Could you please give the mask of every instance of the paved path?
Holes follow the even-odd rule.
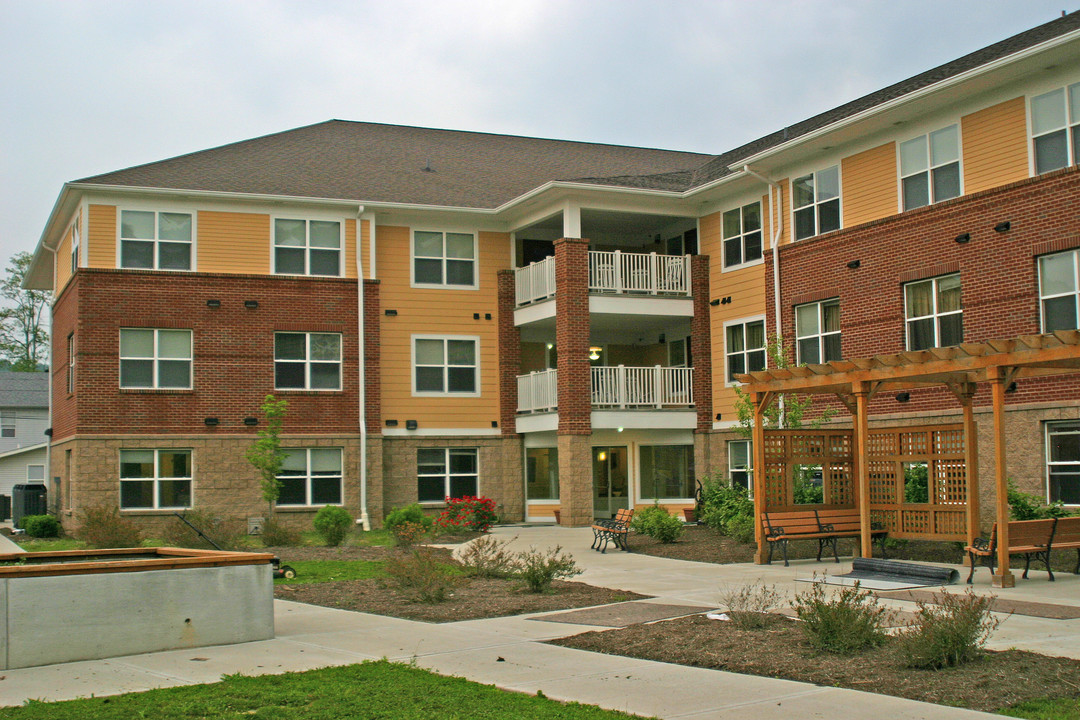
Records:
[[[8,671],[0,682],[0,704],[20,704],[27,699],[54,700],[215,681],[226,673],[263,674],[297,671],[385,657],[504,688],[582,702],[644,715],[698,720],[748,718],[797,720],[814,718],[947,719],[990,717],[979,713],[867,693],[598,654],[543,644],[544,640],[596,628],[533,620],[523,616],[437,625],[281,601],[275,601],[277,637],[269,641],[164,652]],[[585,570],[582,581],[656,595],[655,603],[715,605],[719,586],[761,579],[787,592],[795,588],[794,580],[837,565],[800,562],[789,568],[692,563],[610,551],[605,556],[587,550],[591,537],[588,530],[525,528],[498,528],[495,533],[543,548],[559,544],[572,551]],[[1080,621],[1045,621],[1055,629],[1037,640],[1051,648],[1080,646]],[[1066,595],[1079,605],[1080,578],[1065,574],[1051,590],[1062,594],[1059,600],[1027,596],[1023,599],[1064,602]],[[1050,587],[1044,580],[1028,580],[1025,587]]]

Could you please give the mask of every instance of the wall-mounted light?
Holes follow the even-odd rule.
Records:
[[[258,418],[254,417],[245,417],[243,420],[243,424],[246,426],[254,426],[258,425]]]
[[[718,306],[722,303],[720,299],[712,299],[709,304],[712,306]]]
[[[221,304],[220,299],[207,299],[206,302],[206,306],[212,308],[220,308]]]
[[[954,239],[956,243],[960,244],[964,244],[969,242],[971,238],[969,233],[962,233]]]
[[[219,425],[219,418],[215,417],[205,417],[204,420],[204,424],[211,427]]]
[[[485,313],[484,318],[485,316],[485,320],[491,320],[492,318],[492,314],[490,313]]]
[[[1013,381],[1008,386],[1005,391],[1007,393],[1013,393],[1017,391],[1018,387],[1017,382]]]
[[[417,420],[406,420],[406,430],[416,430],[418,426]]]
[[[384,311],[384,315],[390,317],[394,317],[398,315],[398,311],[395,309],[388,309]]]
[[[498,428],[498,424],[499,425],[497,420],[492,420],[491,423],[491,427],[494,428]]]
[[[731,296],[727,296],[723,298],[722,297],[720,305],[724,305],[729,304],[733,301]]]
[[[600,353],[602,349],[601,347],[591,346],[589,349],[590,353],[588,357],[590,360],[595,361],[600,359]]]
[[[715,416],[715,420],[718,421],[722,420],[721,419],[721,413],[717,413]]]
[[[906,391],[898,393],[895,397],[896,401],[902,403],[907,403],[910,399],[910,393]]]
[[[395,419],[389,419],[385,421],[385,425],[388,427],[397,427],[399,422]]]
[[[1002,233],[1009,231],[1011,228],[1011,221],[1004,221],[999,223],[994,226],[994,230],[997,232]]]
[[[473,313],[473,319],[475,320],[479,320],[480,318],[480,313]]]
[[[846,265],[849,269],[858,269],[861,265],[861,260],[856,259],[856,260],[849,261]]]
[[[244,307],[248,309],[254,309],[258,308],[259,304],[257,300],[244,300]]]

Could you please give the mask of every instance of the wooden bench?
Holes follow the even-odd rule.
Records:
[[[1026,579],[1032,557],[1044,562],[1051,582],[1054,578],[1050,566],[1050,549],[1056,523],[1056,519],[1041,519],[1037,520],[1013,521],[1008,522],[1009,545],[1008,555],[1025,555],[1025,567],[1022,577]],[[977,537],[970,546],[964,548],[969,555],[971,568],[966,583],[971,584],[978,556],[982,558],[992,575],[998,550],[997,533],[997,523],[994,523],[989,539]]]
[[[789,540],[816,539],[818,543],[817,561],[820,561],[822,552],[826,546],[831,547],[835,561],[839,563],[837,540],[842,537],[859,537],[861,533],[861,519],[857,508],[774,512],[768,512],[761,514],[766,539],[769,543],[769,556],[767,562],[771,563],[775,545],[779,544],[783,554],[785,566],[789,565],[787,550]],[[887,532],[879,523],[871,523],[871,538],[878,541],[883,557],[885,553],[884,542]]]
[[[1051,542],[1051,549],[1077,549],[1077,562],[1073,574],[1080,574],[1080,516],[1057,518]]]
[[[594,540],[591,548],[606,554],[606,548],[609,541],[624,551],[629,551],[626,542],[634,512],[634,509],[618,509],[614,518],[598,520],[591,526],[594,533]]]

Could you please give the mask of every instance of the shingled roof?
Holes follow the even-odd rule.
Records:
[[[24,372],[0,371],[0,407],[9,408],[48,408],[48,382],[49,374],[42,372]]]

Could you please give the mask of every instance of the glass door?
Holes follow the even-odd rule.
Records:
[[[617,447],[593,447],[593,458],[594,514],[596,518],[609,518],[614,516],[617,509],[630,507],[628,455],[627,446]]]

